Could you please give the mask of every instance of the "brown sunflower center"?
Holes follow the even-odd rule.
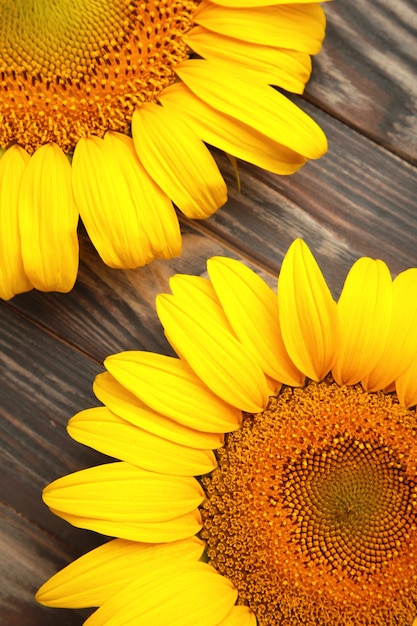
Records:
[[[106,130],[127,131],[135,108],[142,102],[155,100],[162,89],[175,80],[174,67],[189,55],[183,38],[193,25],[192,18],[198,0],[7,0],[1,0],[0,8],[0,146],[5,147],[11,143],[19,143],[31,152],[44,143],[55,142],[67,152],[72,151],[80,137],[94,134],[102,137]]]
[[[202,510],[204,523],[202,534],[207,543],[208,558],[218,571],[232,580],[239,592],[239,602],[252,608],[260,626],[345,626],[383,625],[410,626],[417,614],[417,421],[415,414],[400,407],[395,397],[382,394],[367,394],[360,386],[341,388],[329,380],[319,384],[311,383],[304,389],[285,389],[262,414],[245,416],[242,428],[227,437],[226,445],[219,451],[219,468],[202,480],[208,497]]]

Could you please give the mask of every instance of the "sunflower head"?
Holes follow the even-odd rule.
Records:
[[[69,433],[74,439],[121,460],[59,479],[45,489],[44,498],[53,511],[74,524],[118,537],[63,569],[42,587],[37,599],[50,606],[99,606],[86,623],[90,626],[106,623],[173,623],[185,625],[244,626],[411,626],[417,618],[417,452],[416,437],[417,269],[406,270],[393,280],[385,263],[367,258],[358,259],[348,274],[339,300],[335,302],[314,257],[302,241],[296,240],[284,258],[278,282],[278,295],[254,272],[236,260],[217,257],[208,262],[208,279],[181,275],[171,279],[172,294],[158,296],[157,309],[167,337],[180,357],[175,358],[142,352],[126,352],[106,359],[107,372],[96,378],[95,393],[105,406],[84,411],[70,420]],[[122,566],[125,552],[132,555],[132,568]],[[120,576],[113,576],[116,562]]]
[[[5,0],[0,4],[0,207],[0,297],[7,299],[30,289],[69,291],[76,280],[78,264],[77,227],[79,216],[104,263],[117,268],[136,268],[156,258],[170,258],[181,253],[181,236],[174,205],[188,217],[200,219],[209,216],[227,201],[227,187],[206,143],[274,172],[286,175],[295,171],[310,158],[318,158],[326,151],[326,140],[319,126],[270,84],[301,94],[311,70],[310,55],[318,52],[324,35],[324,13],[317,3],[214,2],[194,0],[93,0]]]

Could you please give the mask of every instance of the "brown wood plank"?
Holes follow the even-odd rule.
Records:
[[[335,1],[323,5],[328,19],[326,37],[322,52],[314,59],[312,79],[307,87],[306,96],[332,115],[412,162],[417,162],[417,13],[415,0],[359,0],[355,1]]]

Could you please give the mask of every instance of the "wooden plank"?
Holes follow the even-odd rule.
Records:
[[[415,0],[360,0],[353,2],[331,2],[323,5],[328,18],[326,38],[322,51],[314,60],[312,78],[307,87],[306,96],[313,102],[334,116],[386,147],[412,162],[417,163],[417,14]]]

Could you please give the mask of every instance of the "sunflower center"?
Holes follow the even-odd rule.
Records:
[[[219,467],[202,480],[207,494],[202,513],[204,522],[202,537],[206,540],[208,558],[218,571],[232,580],[239,592],[239,602],[252,608],[260,626],[286,625],[357,626],[376,624],[410,626],[417,613],[417,438],[416,414],[401,408],[395,396],[365,393],[360,386],[341,388],[329,380],[318,384],[311,383],[303,389],[285,389],[262,414],[245,416],[241,429],[227,436],[226,444],[219,452]]]
[[[67,152],[72,151],[80,137],[94,135],[103,136],[106,130],[127,131],[135,108],[143,102],[155,100],[162,89],[175,81],[175,66],[189,55],[183,38],[193,25],[192,16],[198,0],[89,0],[0,0],[0,146],[4,147],[17,142],[31,152],[46,142],[54,142]]]

